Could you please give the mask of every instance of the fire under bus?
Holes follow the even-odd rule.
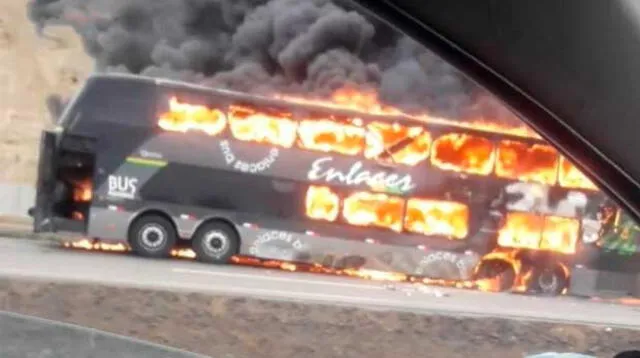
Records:
[[[90,77],[58,121],[57,129],[42,134],[36,204],[31,210],[35,232],[64,232],[129,246],[134,253],[147,257],[166,257],[177,247],[191,247],[199,260],[221,265],[238,256],[308,264],[331,269],[397,273],[435,283],[497,284],[500,289],[523,289],[556,294],[578,286],[576,293],[589,295],[601,288],[630,294],[639,270],[635,253],[625,256],[630,264],[617,271],[604,271],[602,237],[619,231],[617,209],[589,180],[553,148],[535,136],[501,130],[496,126],[463,126],[456,122],[409,116],[393,110],[366,112],[294,98],[267,98],[156,79],[123,75],[97,75]],[[606,285],[597,280],[607,274]]]

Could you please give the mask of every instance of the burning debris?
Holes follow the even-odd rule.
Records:
[[[425,277],[416,277],[401,273],[352,268],[338,269],[317,264],[310,264],[294,263],[275,260],[263,260],[255,258],[242,256],[235,256],[230,260],[233,264],[295,272],[304,272],[357,278],[369,280],[387,282],[385,289],[399,291],[411,296],[414,292],[426,293],[438,297],[447,297],[446,293],[435,289],[422,287],[421,285],[480,290],[487,292],[498,292],[508,290],[512,292],[528,292],[531,288],[531,283],[534,273],[532,268],[524,266],[518,258],[520,251],[516,249],[499,249],[483,257],[482,264],[478,266],[477,270],[483,270],[491,264],[496,262],[505,263],[510,267],[499,267],[500,274],[491,273],[489,277],[483,278],[483,273],[479,272],[476,279],[462,281],[424,278]],[[115,244],[103,242],[97,239],[83,239],[81,240],[63,242],[63,247],[81,250],[125,253],[130,251],[130,246],[120,243]],[[175,258],[191,260],[195,258],[195,254],[190,248],[173,249],[171,255]],[[560,266],[567,281],[569,277],[569,269],[565,266]],[[397,286],[392,283],[412,283],[412,286]],[[510,281],[505,285],[505,280]],[[565,293],[566,289],[559,293]]]

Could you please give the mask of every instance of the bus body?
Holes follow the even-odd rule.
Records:
[[[613,209],[603,194],[591,187],[573,184],[587,180],[567,174],[571,166],[543,141],[440,123],[420,123],[400,115],[375,115],[304,103],[271,99],[170,81],[126,75],[96,75],[91,77],[60,117],[57,130],[42,132],[36,204],[32,211],[35,232],[71,232],[107,241],[126,242],[137,252],[146,256],[165,256],[173,245],[190,242],[199,258],[219,264],[235,254],[343,268],[364,268],[451,280],[473,279],[484,256],[498,248],[516,248],[531,264],[583,266],[593,261],[597,242],[602,235],[602,213]],[[565,184],[558,174],[565,168]]]

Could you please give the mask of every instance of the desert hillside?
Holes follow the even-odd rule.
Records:
[[[48,28],[43,37],[37,35],[26,14],[25,0],[0,0],[0,168],[0,182],[29,184],[34,182],[36,169],[39,134],[40,130],[51,123],[45,104],[46,95],[58,93],[64,96],[69,95],[92,69],[92,62],[84,52],[79,38],[68,28]]]

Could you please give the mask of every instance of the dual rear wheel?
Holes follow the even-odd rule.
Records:
[[[128,240],[133,252],[140,256],[150,258],[166,258],[170,256],[178,240],[178,235],[172,222],[163,216],[154,214],[148,214],[136,219],[129,229]],[[202,225],[193,236],[191,241],[193,250],[196,254],[196,259],[203,262],[218,264],[228,263],[232,256],[238,253],[240,241],[238,234],[232,226],[222,221],[211,221]]]

